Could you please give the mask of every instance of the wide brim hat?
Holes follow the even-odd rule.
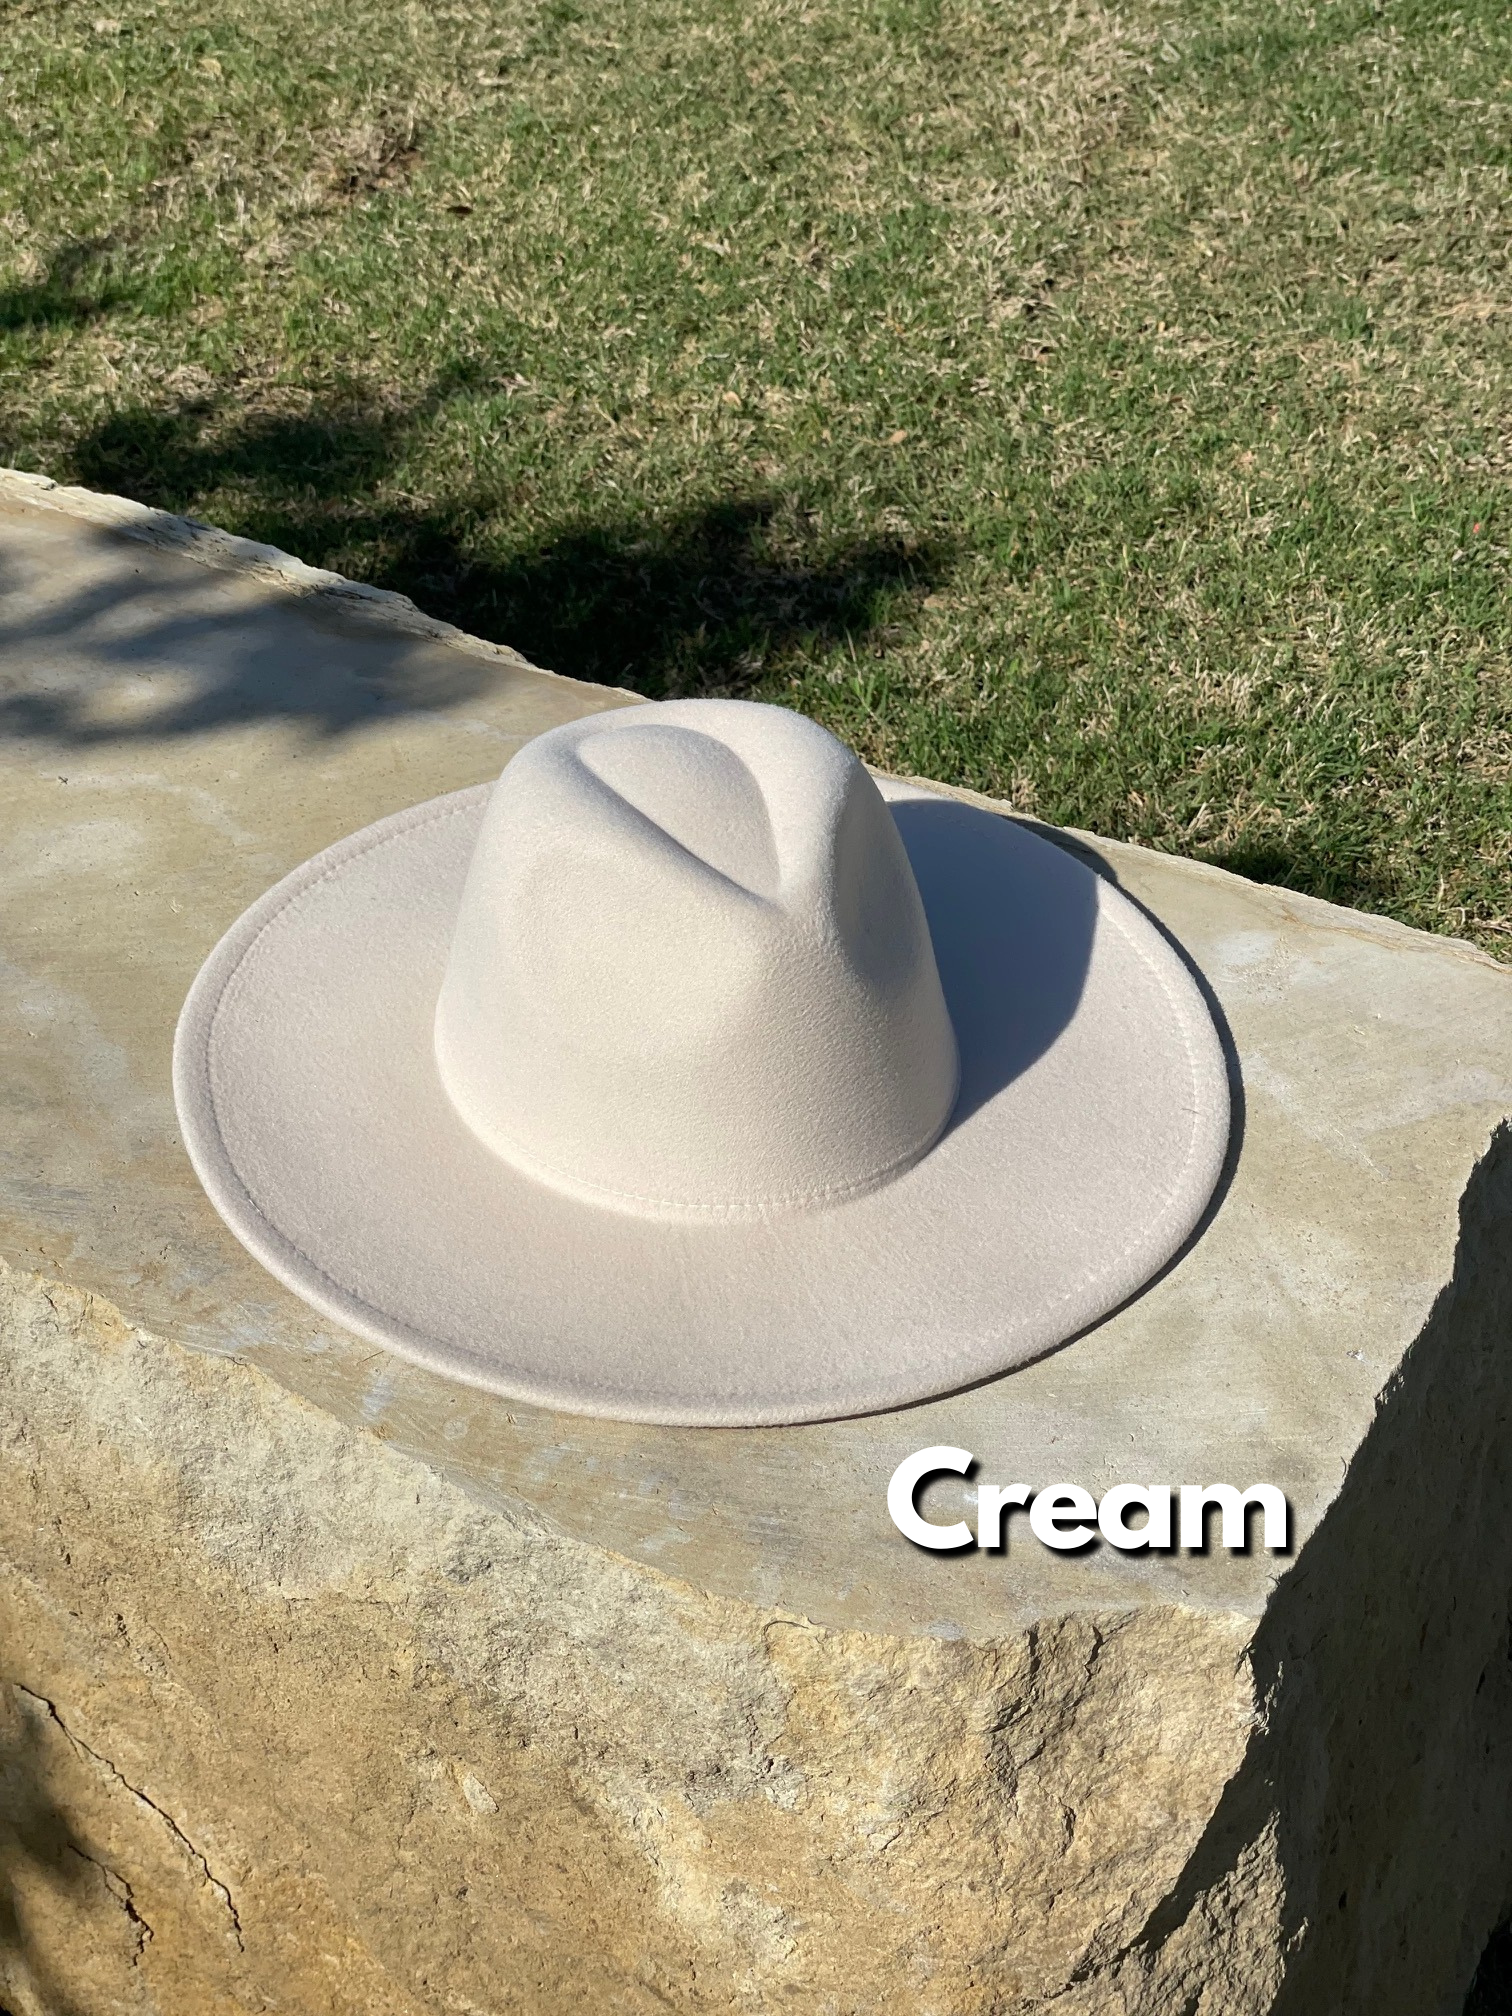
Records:
[[[791,1423],[897,1407],[1000,1375],[1082,1332],[1146,1285],[1194,1234],[1219,1178],[1230,1128],[1226,1065],[1211,1014],[1181,954],[1111,881],[1027,824],[916,786],[873,781],[848,751],[800,715],[739,702],[679,702],[597,714],[528,744],[500,779],[379,820],[296,869],[235,922],[196,978],[177,1029],[175,1087],[186,1146],[211,1200],[237,1237],[279,1279],[336,1323],[441,1373],[531,1404],[634,1421],[723,1426]]]

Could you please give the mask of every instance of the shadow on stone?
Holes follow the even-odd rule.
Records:
[[[185,736],[239,721],[280,718],[328,736],[422,708],[462,704],[487,687],[493,672],[486,660],[453,654],[439,673],[434,652],[427,656],[409,636],[372,633],[332,639],[329,651],[311,654],[275,620],[247,623],[244,605],[217,596],[210,571],[178,563],[133,566],[139,548],[109,532],[88,526],[75,535],[86,550],[85,581],[75,589],[56,579],[43,600],[25,571],[0,555],[0,621],[11,645],[15,670],[0,691],[0,736],[49,742],[60,752]]]
[[[944,797],[898,801],[891,807],[923,899],[942,983],[959,1043],[962,1072],[960,1090],[950,1125],[956,1128],[1043,1055],[1072,1020],[1085,983],[1096,925],[1095,883],[1074,868],[1065,852],[1027,848],[1016,824],[978,807]]]
[[[1316,2016],[1323,2010],[1386,2016],[1452,2016],[1512,1895],[1512,1842],[1505,1822],[1512,1788],[1512,1535],[1505,1512],[1512,1486],[1512,1295],[1503,1259],[1512,1213],[1512,1135],[1501,1129],[1463,1196],[1455,1273],[1410,1352],[1336,1498],[1277,1592],[1253,1646],[1259,1717],[1245,1762],[1230,1782],[1179,1883],[1120,1955],[1087,1954],[1077,1976],[1087,1980],[1110,1965],[1162,1983],[1167,2016],[1197,2016],[1217,1943],[1245,1941],[1247,1913],[1269,1908],[1280,1922],[1269,1942],[1286,1957],[1267,2016]],[[1473,2016],[1512,2005],[1488,2000],[1500,1961],[1493,1941]],[[1401,1999],[1428,1979],[1447,1984],[1437,2011]]]
[[[100,1866],[77,1845],[68,1821],[50,1793],[31,1695],[17,1685],[0,1680],[0,1995],[0,2016],[32,2007],[51,2016],[84,2016],[53,1976],[45,1951],[57,1929],[49,1907],[61,1906],[65,1917],[82,1901],[90,1882],[104,1880]]]
[[[1492,1936],[1481,1958],[1464,2010],[1464,2016],[1512,2016],[1512,1926],[1503,1925]]]

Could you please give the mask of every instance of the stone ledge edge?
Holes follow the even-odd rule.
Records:
[[[463,653],[591,692],[621,693],[638,700],[626,690],[573,679],[536,665],[509,647],[497,645],[423,613],[406,595],[369,585],[306,563],[280,549],[116,495],[58,483],[45,475],[0,466],[0,507],[8,504],[46,509],[143,542],[216,570],[246,575],[301,598],[316,600],[406,634],[436,642]]]

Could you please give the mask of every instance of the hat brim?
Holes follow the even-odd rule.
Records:
[[[888,1409],[973,1384],[1044,1354],[1122,1304],[1177,1253],[1199,1222],[1222,1169],[1230,1122],[1225,1057],[1204,999],[1175,949],[1108,880],[1019,822],[913,787],[883,783],[922,894],[962,1058],[962,1092],[943,1138],[922,1160],[882,1188],[835,1207],[748,1223],[665,1223],[592,1206],[539,1184],[491,1155],[452,1109],[433,1064],[432,1021],[464,878],[491,785],[451,794],[377,823],[306,862],[243,914],[208,959],[186,1000],[175,1042],[175,1090],[187,1149],[208,1195],[237,1238],[279,1279],[334,1321],[440,1373],[539,1406],[639,1422],[718,1426],[786,1424]]]

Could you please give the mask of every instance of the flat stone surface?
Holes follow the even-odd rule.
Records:
[[[339,1554],[349,1600],[364,1546],[410,1553],[390,1580],[469,1584],[436,1536],[483,1533],[514,1576],[489,1629],[531,1616],[539,1690],[506,1687],[482,1621],[435,1627],[427,1654],[494,1748],[488,1773],[460,1761],[410,1892],[439,1925],[451,1826],[525,1825],[502,1785],[514,1742],[558,1759],[528,1825],[546,1832],[587,1800],[635,1878],[598,1870],[604,1897],[670,1926],[650,1975],[606,1930],[567,1933],[585,1907],[569,1876],[494,1960],[471,1920],[422,1964],[328,1868],[299,1906],[378,1968],[363,2009],[622,2007],[864,2009],[1451,2009],[1509,1887],[1497,1802],[1506,1781],[1508,1170],[1501,1126],[1512,1111],[1512,974],[1471,948],[1143,850],[1075,839],[1179,940],[1214,994],[1238,1063],[1231,1172],[1201,1238],[1133,1304],[1070,1346],[1002,1380],[901,1413],[780,1431],[670,1431],[549,1415],[449,1384],[330,1327],[251,1262],[211,1212],[179,1147],[168,1071],[174,1018],[202,957],[251,899],[317,849],[390,811],[494,775],[526,736],[630,696],[564,681],[343,585],[142,513],[9,480],[0,485],[0,1255],[15,1272],[9,1424],[35,1506],[3,1541],[15,1598],[12,1719],[61,1772],[95,1781],[47,1663],[69,1673],[96,1731],[118,1713],[89,1676],[111,1669],[110,1603],[235,1639],[279,1594],[278,1544],[300,1555],[300,1586],[330,1581],[310,1533]],[[895,1463],[931,1442],[973,1449],[991,1482],[1278,1483],[1293,1506],[1294,1555],[1053,1555],[1024,1535],[1003,1555],[926,1556],[894,1532],[883,1499]],[[191,1474],[142,1523],[171,1554],[178,1518],[219,1566],[142,1568],[125,1598],[40,1549],[70,1488],[102,1560],[132,1498],[121,1477]],[[182,1799],[226,1800],[227,1857],[245,1871],[314,1852],[251,1764],[212,1784],[181,1759]],[[324,1651],[290,1654],[426,1784],[411,1680],[359,1704]],[[177,1648],[173,1686],[126,1660],[151,1700],[125,1735],[141,1788],[175,1700],[215,1695],[214,1650]],[[254,2007],[273,1980],[192,1865],[228,2008]],[[585,1766],[591,1704],[563,1651],[588,1619],[624,1725]],[[735,1786],[768,1831],[718,1833],[678,1758]],[[332,1860],[377,1868],[359,1799]],[[203,1424],[281,1462],[282,1498]],[[285,2006],[328,2008],[290,1959]],[[292,1740],[234,1708],[288,1769]],[[258,1532],[226,1529],[239,1494],[260,1508]],[[502,1847],[490,1883],[529,1887]],[[0,1969],[0,1997],[47,1996]],[[268,1887],[241,1919],[279,1918]]]

